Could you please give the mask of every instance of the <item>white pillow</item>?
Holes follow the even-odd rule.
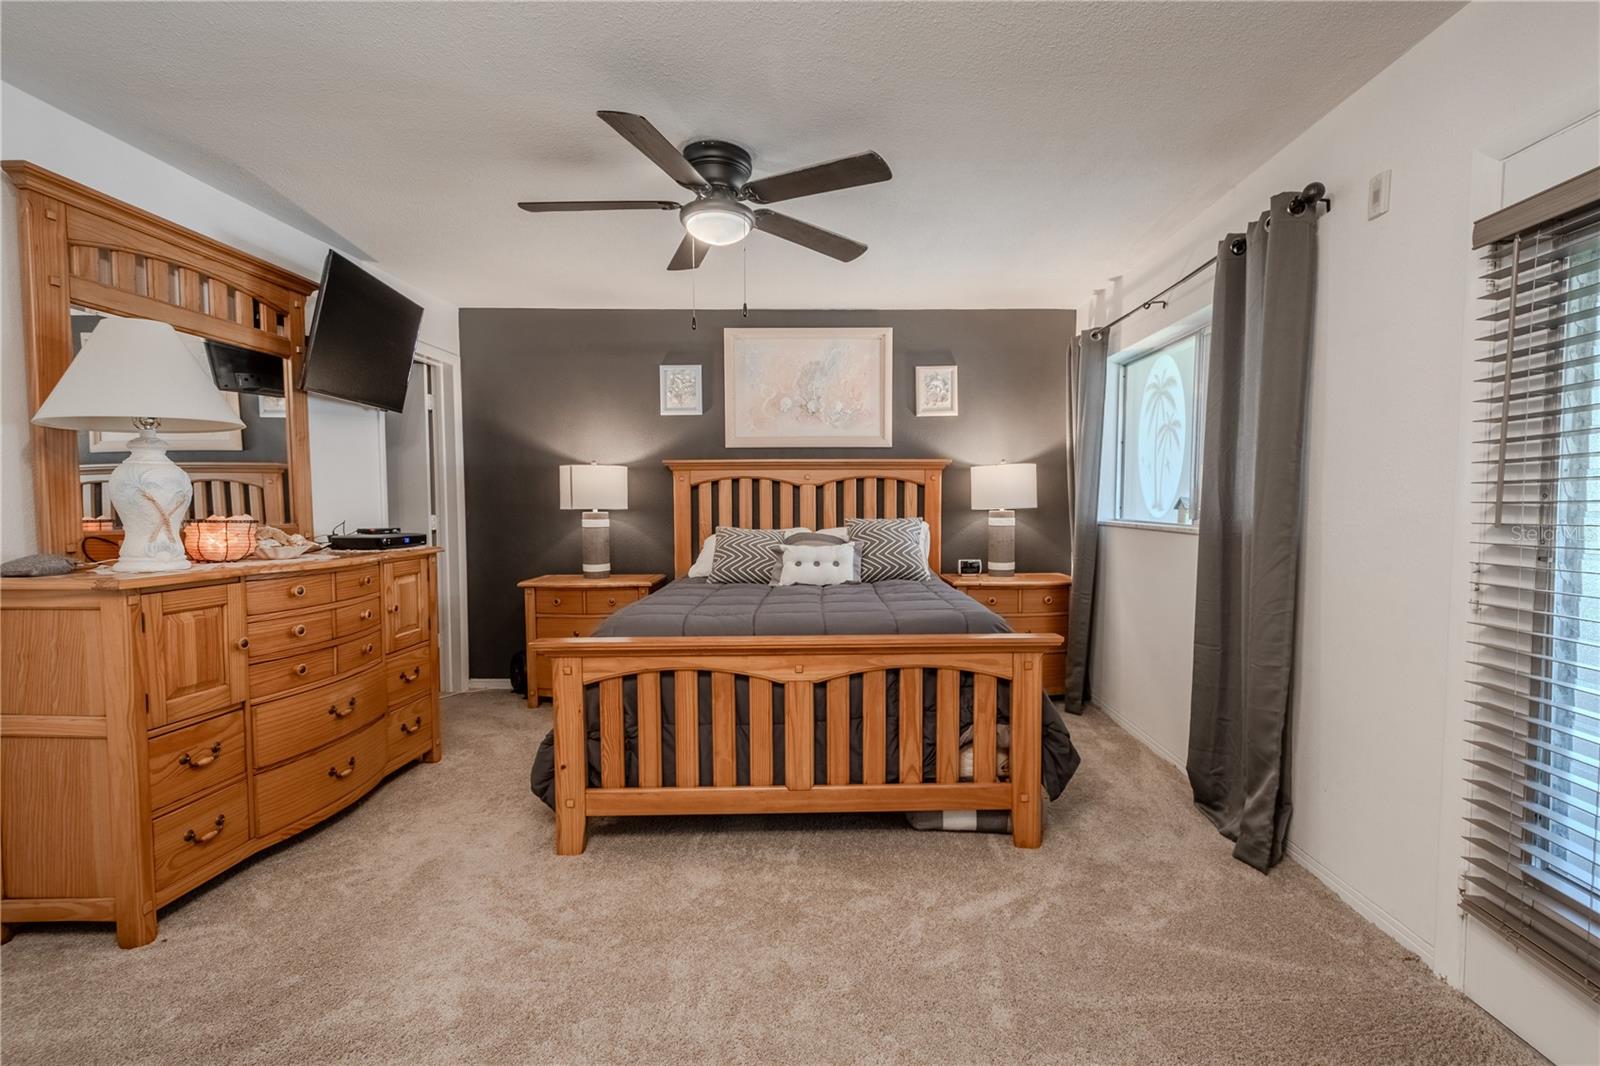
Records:
[[[775,549],[778,562],[773,584],[782,586],[799,585],[826,586],[860,581],[860,551],[858,543],[847,542],[835,545],[806,545],[784,544]]]
[[[717,539],[715,534],[710,534],[705,541],[698,556],[685,576],[691,578],[698,578],[705,579],[710,577]],[[782,531],[786,535],[801,531],[809,531],[802,527],[793,527]],[[837,535],[842,539],[848,539],[842,528],[837,531]]]

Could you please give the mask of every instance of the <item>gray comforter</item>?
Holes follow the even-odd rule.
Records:
[[[692,636],[986,633],[1009,631],[1006,621],[943,581],[893,581],[833,586],[714,585],[700,579],[683,579],[613,614],[596,632],[595,636]],[[1052,800],[1061,793],[1080,760],[1056,706],[1046,697],[1043,701],[1043,784]],[[886,781],[898,781],[899,717],[898,671],[887,674],[888,698]],[[701,782],[711,779],[710,674],[699,674],[698,723]],[[923,685],[924,781],[935,777],[936,686],[930,672]],[[662,685],[663,784],[675,785],[675,715],[673,686]],[[546,804],[554,805],[553,733],[542,741],[532,769],[532,789]],[[590,786],[599,787],[599,733],[598,686],[590,685],[585,692]],[[623,685],[627,784],[637,785],[635,691],[632,679]],[[736,679],[738,782],[748,784],[748,684]],[[815,689],[814,783],[826,783],[825,690]],[[851,685],[851,781],[861,781],[861,680],[855,677]],[[773,688],[774,782],[782,785],[785,761],[781,685]],[[962,677],[961,729],[972,722],[971,676]],[[998,687],[1000,721],[1009,720],[1010,684],[1002,680]]]

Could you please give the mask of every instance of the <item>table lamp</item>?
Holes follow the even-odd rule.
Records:
[[[152,573],[190,568],[181,540],[181,526],[193,496],[190,475],[166,456],[167,442],[157,436],[157,429],[180,433],[244,428],[212,381],[201,340],[179,333],[170,325],[149,320],[106,317],[84,340],[83,345],[32,420],[36,425],[71,430],[138,431],[129,445],[130,456],[113,470],[107,487],[125,533],[114,571]]]
[[[585,578],[602,578],[610,576],[609,547],[609,509],[627,509],[627,469],[623,466],[592,463],[587,465],[560,465],[560,508],[564,510],[582,509],[582,573]]]
[[[973,509],[988,510],[988,571],[995,577],[1009,577],[1015,575],[1015,509],[1037,507],[1037,486],[1036,463],[1002,464],[971,467],[971,505]]]

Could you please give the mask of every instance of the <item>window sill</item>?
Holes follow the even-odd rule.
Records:
[[[1185,525],[1117,520],[1100,520],[1098,526],[1107,527],[1134,529],[1193,536],[1198,534],[1198,526],[1194,524]]]

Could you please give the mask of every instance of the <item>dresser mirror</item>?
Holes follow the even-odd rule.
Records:
[[[164,321],[201,342],[208,371],[239,413],[245,429],[221,434],[171,434],[171,459],[190,473],[195,488],[190,516],[245,514],[292,531],[311,532],[309,440],[305,394],[295,387],[304,356],[305,303],[316,287],[310,280],[26,162],[0,163],[16,191],[30,414],[45,400],[86,337],[108,315]],[[115,556],[121,530],[103,484],[127,452],[117,435],[31,427],[39,550],[95,558]]]

